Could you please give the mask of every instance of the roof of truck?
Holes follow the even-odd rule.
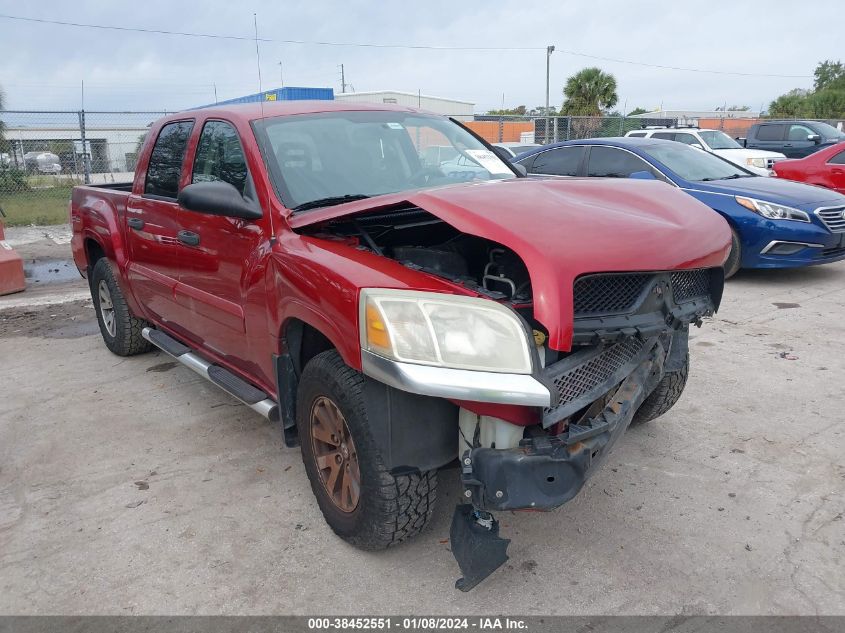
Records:
[[[237,119],[248,121],[280,116],[345,111],[394,111],[436,114],[431,112],[417,108],[391,104],[362,103],[343,101],[321,100],[260,102],[211,106],[182,112],[172,115],[166,118],[184,118],[186,114],[199,113],[206,115],[224,116],[230,119]]]

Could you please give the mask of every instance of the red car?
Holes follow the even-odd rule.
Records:
[[[127,356],[159,348],[281,427],[287,447],[299,446],[312,489],[328,524],[340,537],[363,549],[386,548],[418,533],[431,517],[437,495],[437,470],[451,464],[460,466],[460,503],[453,516],[451,546],[464,575],[458,588],[469,589],[508,559],[491,510],[552,510],[574,497],[630,423],[645,422],[666,412],[679,399],[688,375],[688,329],[718,309],[731,234],[724,219],[680,190],[660,182],[535,179],[499,158],[488,144],[453,120],[408,108],[322,101],[215,107],[170,115],[153,126],[140,153],[133,184],[75,187],[71,205],[73,259],[89,282],[103,340],[112,353]],[[474,179],[451,178],[437,157],[444,146],[474,165]]]
[[[804,158],[783,160],[775,163],[773,169],[777,177],[825,187],[836,191],[845,195],[845,142],[841,142],[816,152]]]

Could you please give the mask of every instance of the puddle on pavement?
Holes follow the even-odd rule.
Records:
[[[31,260],[24,263],[24,273],[28,284],[46,284],[50,283],[71,281],[80,279],[80,275],[74,263],[70,260]]]

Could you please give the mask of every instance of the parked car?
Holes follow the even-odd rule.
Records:
[[[660,128],[631,131],[624,136],[639,138],[652,138],[677,141],[715,154],[760,176],[770,176],[772,167],[776,162],[786,158],[781,153],[743,148],[739,143],[720,130],[692,128]]]
[[[801,158],[809,155],[829,145],[845,141],[845,133],[826,123],[815,121],[767,121],[763,123],[754,124],[750,129],[745,139],[741,139],[747,148],[780,152],[789,158]]]
[[[574,497],[630,424],[648,421],[668,411],[681,395],[688,373],[688,331],[718,308],[731,235],[726,223],[683,192],[658,183],[526,179],[461,125],[446,118],[399,106],[301,101],[213,107],[170,115],[153,125],[140,152],[133,184],[74,187],[71,209],[73,259],[90,286],[102,338],[110,351],[125,357],[157,347],[280,426],[287,446],[300,446],[307,476],[328,525],[342,538],[362,549],[382,549],[419,533],[433,514],[438,470],[460,459],[460,503],[453,515],[450,545],[464,576],[458,588],[468,590],[508,559],[492,511],[554,509]],[[434,163],[423,162],[425,139],[451,143],[455,151],[484,168],[483,182],[455,183]]]
[[[23,157],[25,166],[29,171],[47,174],[57,174],[62,172],[59,156],[53,153],[44,151],[35,151],[25,153]]]
[[[550,145],[520,157],[518,161],[532,174],[550,174],[573,176],[658,179],[677,187],[716,211],[729,222],[733,235],[731,253],[725,265],[725,276],[730,277],[741,268],[786,268],[833,262],[845,258],[845,196],[819,188],[774,178],[763,178],[718,156],[672,141],[626,137],[571,141]]]
[[[827,147],[801,159],[786,160],[778,164],[774,174],[779,177],[795,181],[799,181],[832,189],[841,194],[845,194],[845,141]]]
[[[540,144],[534,143],[510,142],[502,142],[500,143],[493,143],[492,146],[503,148],[511,158],[541,146]]]

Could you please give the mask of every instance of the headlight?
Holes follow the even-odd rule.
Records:
[[[767,168],[767,159],[763,158],[747,158],[746,161],[747,166],[758,168]]]
[[[532,369],[529,341],[522,323],[513,311],[491,300],[425,292],[384,289],[363,289],[360,298],[360,333],[362,349],[398,361],[470,370],[530,374]]]
[[[783,205],[739,196],[735,196],[735,200],[744,207],[769,219],[786,219],[810,222],[808,214],[801,210]]]

